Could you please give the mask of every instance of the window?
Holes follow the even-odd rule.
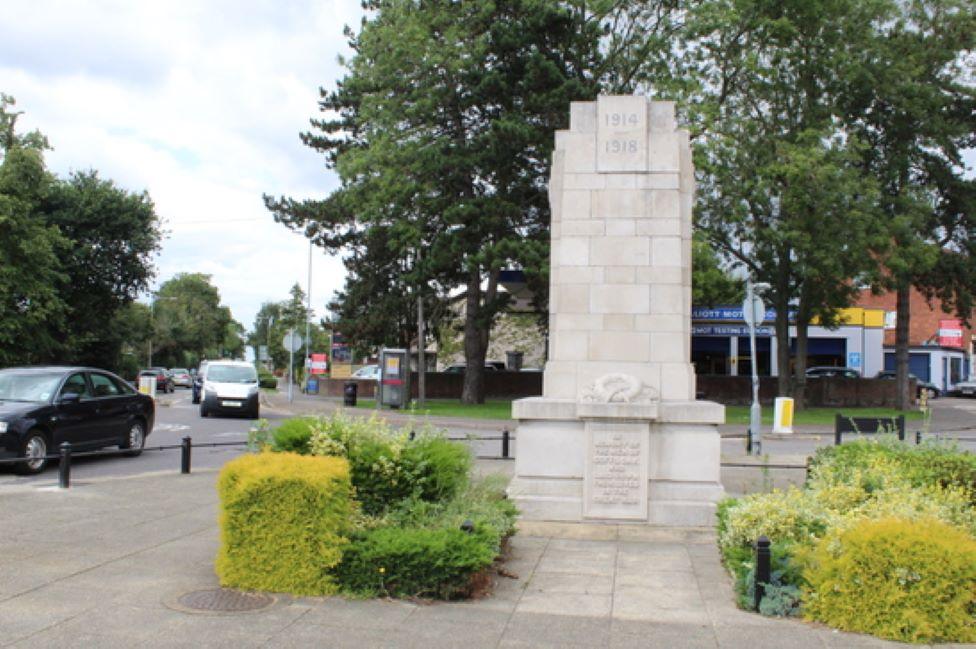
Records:
[[[94,392],[95,397],[103,397],[116,396],[120,394],[119,388],[111,378],[105,375],[91,372],[90,377]]]
[[[83,373],[76,373],[69,376],[69,377],[65,382],[60,392],[60,396],[71,393],[80,395],[82,398],[91,397],[88,386]]]

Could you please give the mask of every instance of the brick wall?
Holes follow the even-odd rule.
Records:
[[[487,371],[485,375],[486,399],[512,399],[533,396],[541,396],[543,372],[527,372]],[[463,385],[463,375],[457,373],[427,372],[425,379],[425,397],[433,399],[460,399]],[[373,398],[375,394],[375,382],[370,380],[340,379],[327,379],[320,384],[320,393],[339,398],[343,395],[343,386],[348,380],[358,383],[358,398]],[[416,372],[411,372],[411,393],[415,399],[418,394],[418,377]]]
[[[876,379],[853,379],[837,377],[822,377],[808,380],[806,389],[807,405],[811,407],[895,407],[896,399],[895,381]],[[751,377],[740,376],[698,375],[697,380],[698,399],[714,401],[727,405],[750,405],[752,398]],[[771,406],[778,393],[778,383],[776,377],[760,377],[760,402]]]
[[[946,314],[941,307],[941,301],[934,297],[930,305],[923,295],[913,288],[910,297],[909,346],[920,346],[928,342],[937,344],[937,339],[940,320],[956,318],[955,314]],[[891,292],[880,295],[873,295],[868,291],[862,291],[856,306],[880,308],[893,312],[896,310],[897,297],[895,293]],[[963,326],[963,332],[964,350],[968,350],[975,329]],[[885,330],[884,345],[895,345],[895,329]],[[970,318],[975,323],[976,318]]]

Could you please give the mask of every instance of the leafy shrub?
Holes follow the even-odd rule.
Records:
[[[259,388],[276,389],[277,387],[277,379],[272,374],[268,374],[259,376]]]
[[[302,417],[285,420],[273,431],[272,449],[276,451],[297,453],[303,455],[309,454],[312,431],[316,425],[317,419],[313,417]]]
[[[409,440],[409,430],[394,431],[386,424],[374,418],[367,420],[349,418],[340,413],[332,417],[313,420],[309,449],[313,455],[333,455],[347,458],[350,462],[352,482],[364,512],[373,515],[381,514],[397,502],[413,498],[431,501],[450,498],[466,485],[472,461],[466,446],[450,442],[441,434],[426,430],[416,435],[414,440]]]
[[[221,544],[215,566],[221,584],[230,587],[308,595],[322,595],[336,592],[332,570],[341,560],[355,510],[349,478],[348,464],[344,459],[303,457],[292,453],[260,453],[240,457],[226,464],[219,475]]]
[[[493,563],[496,552],[480,535],[462,531],[457,528],[442,528],[438,529],[383,527],[358,534],[346,549],[336,571],[338,580],[345,588],[363,595],[416,596],[431,596],[448,599],[464,592],[472,575]]]
[[[952,641],[957,642],[976,642],[976,541],[962,531],[935,520],[906,521],[897,519],[864,520],[849,529],[821,540],[805,563],[804,577],[809,584],[804,607],[805,616],[845,630],[870,633],[885,638],[914,642]]]
[[[793,543],[780,543],[771,544],[770,581],[765,586],[760,605],[759,612],[764,615],[778,617],[787,617],[799,615],[800,611],[803,580],[801,568],[793,559],[795,549]],[[738,597],[738,603],[741,608],[753,609],[755,600],[755,578],[756,574],[755,551],[751,551],[748,559],[740,563],[737,570],[735,587]]]
[[[765,535],[772,540],[802,542],[818,538],[827,530],[831,522],[831,515],[828,510],[820,506],[810,492],[791,487],[785,491],[776,490],[765,494],[756,494],[736,501],[723,509],[723,522],[719,532],[719,545],[724,550],[736,547],[750,547],[760,535]]]

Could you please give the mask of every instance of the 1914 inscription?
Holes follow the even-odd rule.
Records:
[[[636,172],[645,170],[647,162],[647,101],[642,97],[599,97],[597,103],[598,120],[597,147],[597,170],[601,172]]]
[[[608,424],[589,422],[588,426],[589,448],[584,485],[586,516],[593,518],[622,517],[644,519],[647,513],[647,430],[645,426],[629,424]]]

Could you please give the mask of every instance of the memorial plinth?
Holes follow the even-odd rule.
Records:
[[[673,103],[628,96],[610,96],[571,104],[570,130],[557,132],[549,190],[551,207],[550,344],[542,397],[520,400],[513,403],[513,417],[518,420],[516,470],[508,492],[527,518],[545,520],[632,522],[672,525],[713,525],[716,501],[721,497],[719,424],[724,422],[724,406],[695,400],[695,375],[690,359],[691,270],[691,215],[694,191],[694,174],[687,132],[676,128]]]

